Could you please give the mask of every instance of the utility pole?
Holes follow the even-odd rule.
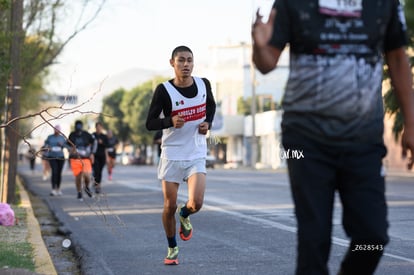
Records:
[[[19,117],[20,113],[20,100],[19,102],[21,86],[21,49],[23,41],[22,19],[23,17],[23,0],[12,0],[10,29],[12,37],[10,48],[10,57],[11,73],[7,89],[6,102],[6,116],[5,121],[8,122]],[[15,203],[15,193],[17,169],[17,152],[19,136],[18,134],[19,128],[18,119],[16,121],[8,125],[5,130],[5,144],[3,153],[4,167],[2,184],[1,202]]]
[[[251,76],[252,94],[251,111],[252,123],[251,128],[252,126],[251,147],[251,166],[254,170],[256,168],[257,156],[257,147],[256,126],[256,112],[257,114],[256,105],[256,70],[255,66],[253,62],[253,58],[251,56],[250,63]],[[252,43],[251,50],[252,55],[253,53],[253,45]]]

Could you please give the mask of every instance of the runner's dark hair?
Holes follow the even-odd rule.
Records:
[[[172,52],[171,59],[175,59],[173,58],[180,52],[190,52],[193,56],[193,53],[189,47],[182,45],[181,46],[177,46]]]

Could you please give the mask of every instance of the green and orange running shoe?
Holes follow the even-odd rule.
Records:
[[[173,247],[175,248],[168,247],[168,253],[165,259],[164,260],[164,264],[167,265],[177,265],[179,264],[178,260],[178,256],[179,250],[178,246]]]
[[[192,226],[190,222],[190,218],[189,217],[185,218],[183,217],[179,214],[180,224],[179,234],[181,239],[184,241],[187,241],[191,239],[193,230]],[[180,209],[185,206],[184,205],[179,208],[179,211]]]

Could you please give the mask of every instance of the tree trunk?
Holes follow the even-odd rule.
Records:
[[[12,36],[10,51],[11,75],[7,91],[6,102],[7,113],[6,120],[8,122],[20,116],[20,106],[21,74],[21,50],[23,39],[22,21],[23,11],[23,0],[12,0],[11,19],[11,23],[10,27]],[[5,130],[5,142],[4,161],[2,198],[1,199],[11,204],[15,203],[15,192],[17,169],[17,157],[19,134],[18,119],[8,125]]]

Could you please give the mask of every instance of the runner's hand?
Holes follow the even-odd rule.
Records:
[[[199,134],[206,135],[208,131],[209,127],[209,123],[207,122],[202,122],[199,126]]]
[[[252,26],[252,38],[254,42],[254,44],[258,47],[266,47],[271,38],[273,31],[273,26],[274,20],[276,16],[276,10],[272,9],[267,22],[265,24],[262,20],[263,16],[259,13],[259,8],[256,13],[256,18]]]
[[[172,119],[173,124],[174,128],[182,128],[185,122],[185,120],[179,115],[175,115],[177,116],[173,116]]]

